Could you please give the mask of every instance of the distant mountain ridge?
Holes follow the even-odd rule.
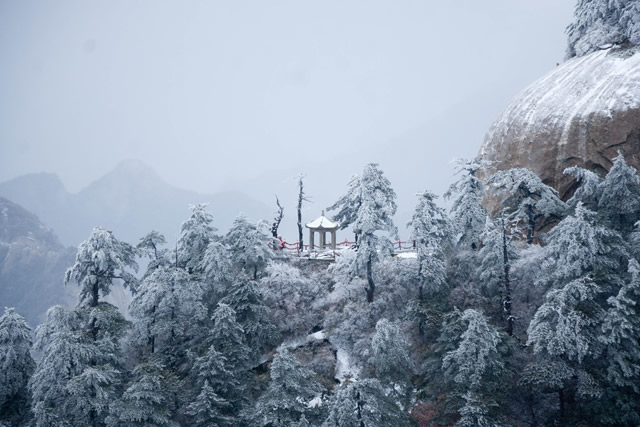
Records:
[[[118,238],[134,243],[149,231],[155,229],[165,234],[170,243],[178,235],[180,224],[189,216],[189,204],[209,203],[209,209],[214,217],[214,225],[222,231],[226,230],[240,211],[254,220],[271,218],[272,212],[266,205],[239,191],[222,192],[213,194],[203,194],[174,187],[163,180],[152,168],[137,160],[127,160],[76,194],[69,193],[57,175],[50,173],[42,173],[25,175],[0,184],[0,196],[5,197],[37,215],[45,224],[56,232],[64,244],[76,246],[87,238],[93,227],[100,226],[112,230]]]
[[[78,291],[76,285],[64,287],[64,274],[67,268],[73,264],[75,257],[75,249],[63,246],[53,232],[44,226],[34,214],[0,196],[0,306],[14,307],[33,327],[44,320],[44,314],[51,305],[60,304],[72,307],[75,303]]]

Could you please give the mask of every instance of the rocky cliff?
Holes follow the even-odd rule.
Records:
[[[609,168],[619,149],[624,155],[627,162],[640,169],[640,47],[617,47],[595,52],[585,56],[567,61],[520,93],[509,105],[504,112],[490,128],[480,151],[480,156],[499,170],[515,167],[525,167],[537,173],[545,183],[556,188],[564,200],[574,191],[573,180],[562,173],[565,168],[576,165],[590,169],[604,175]]]

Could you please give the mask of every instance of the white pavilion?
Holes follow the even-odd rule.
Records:
[[[325,216],[324,209],[321,216],[313,221],[304,225],[309,229],[309,251],[313,250],[315,246],[314,241],[315,232],[319,232],[319,249],[326,249],[327,239],[327,233],[331,233],[331,249],[336,250],[336,231],[340,224],[331,220]]]

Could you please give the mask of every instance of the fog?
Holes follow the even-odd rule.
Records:
[[[562,62],[566,44],[564,30],[571,19],[574,0],[469,0],[465,1],[171,1],[41,1],[0,1],[0,182],[28,173],[45,171],[57,173],[70,191],[77,192],[127,158],[136,158],[152,167],[163,179],[175,186],[207,194],[234,189],[275,207],[275,193],[284,202],[287,221],[292,221],[297,190],[294,177],[303,172],[312,204],[307,204],[305,221],[310,221],[344,192],[349,177],[369,162],[379,162],[399,195],[399,221],[405,221],[413,206],[413,194],[426,188],[441,194],[452,180],[451,159],[475,156],[490,124],[518,92]],[[289,222],[287,235],[295,235]]]

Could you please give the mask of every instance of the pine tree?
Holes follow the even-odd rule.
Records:
[[[461,417],[457,425],[474,425],[473,422],[484,423],[489,423],[489,407],[493,406],[492,397],[492,384],[496,382],[497,375],[501,372],[504,366],[498,348],[501,338],[496,329],[489,324],[487,319],[482,313],[472,309],[467,309],[461,315],[458,322],[452,322],[451,327],[466,325],[464,332],[460,335],[457,347],[453,350],[447,352],[442,360],[442,367],[447,380],[453,382],[455,391],[463,398],[464,402],[457,410]]]
[[[303,367],[294,355],[283,349],[275,356],[271,366],[270,374],[271,378],[267,389],[258,400],[255,409],[255,421],[258,426],[289,426],[298,421],[307,410],[309,401],[321,392],[322,388],[314,379],[314,372]]]
[[[456,174],[460,174],[460,178],[452,185],[444,195],[445,199],[453,198],[451,210],[453,226],[457,236],[457,242],[459,246],[475,250],[479,248],[481,241],[480,237],[484,229],[486,220],[488,213],[481,203],[484,197],[484,184],[477,176],[478,172],[482,171],[484,166],[479,160],[456,159]]]
[[[568,417],[574,410],[576,395],[600,397],[602,390],[589,369],[587,362],[596,359],[602,350],[598,338],[598,326],[602,321],[604,313],[597,300],[601,290],[590,277],[583,277],[571,281],[559,289],[552,289],[546,294],[544,303],[537,311],[529,326],[527,345],[533,346],[534,353],[538,356],[539,362],[530,365],[525,373],[523,381],[538,385],[558,393],[560,422],[568,422]],[[553,373],[545,377],[545,371]]]
[[[31,331],[25,319],[12,308],[5,308],[4,314],[0,318],[0,423],[4,422],[13,425],[26,424],[29,417],[30,394],[28,390],[28,382],[35,369],[35,363],[30,352],[32,344]]]
[[[225,358],[224,367],[229,373],[229,378],[224,382],[228,385],[238,384],[227,392],[222,388],[218,389],[222,396],[232,404],[234,412],[237,413],[247,397],[245,393],[249,385],[249,378],[250,360],[255,358],[246,343],[244,331],[237,321],[235,310],[221,302],[211,318],[213,326],[206,339],[210,352],[212,348]]]
[[[483,246],[478,252],[479,265],[477,267],[477,276],[482,284],[482,289],[489,300],[494,302],[494,307],[499,305],[498,316],[505,321],[507,335],[513,335],[514,321],[515,317],[512,312],[512,286],[510,273],[512,265],[518,257],[518,253],[515,248],[512,240],[513,234],[509,229],[503,213],[494,221],[488,217],[485,231],[482,235]]]
[[[595,209],[597,206],[599,194],[598,188],[602,180],[596,173],[589,170],[575,166],[566,169],[562,172],[575,178],[578,184],[578,186],[572,196],[567,202],[569,205],[574,206],[579,202],[590,209]]]
[[[273,245],[273,240],[263,229],[265,225],[258,223],[257,225],[250,223],[247,217],[242,214],[235,218],[232,226],[224,238],[224,242],[229,249],[231,258],[239,269],[250,275],[255,280],[274,256]]]
[[[171,397],[172,393],[169,388],[172,381],[162,365],[152,362],[137,365],[131,374],[133,378],[130,384],[116,404],[111,406],[111,414],[106,423],[111,427],[124,426],[178,426],[172,419]]]
[[[227,296],[221,300],[221,303],[226,304],[234,310],[237,321],[243,329],[249,346],[253,351],[256,357],[260,352],[265,350],[276,341],[277,335],[277,331],[270,318],[270,310],[265,304],[258,286],[257,282],[240,275],[232,282]]]
[[[386,319],[380,319],[376,325],[376,332],[371,342],[372,351],[372,355],[369,361],[374,367],[376,376],[380,381],[391,386],[395,391],[397,385],[401,390],[400,397],[408,397],[410,390],[412,373],[416,369],[409,352],[409,343],[402,333],[398,325],[391,322]]]
[[[419,280],[419,298],[423,299],[423,289],[430,295],[438,293],[446,283],[446,264],[444,247],[448,245],[448,241],[453,234],[453,228],[444,210],[435,204],[436,195],[428,191],[418,194],[419,201],[412,219],[408,225],[412,230],[412,238],[415,242],[419,266],[418,270]]]
[[[626,163],[622,154],[619,152],[617,157],[614,159],[613,164],[606,177],[602,180],[598,186],[598,212],[604,219],[604,223],[613,229],[625,236],[633,230],[633,226],[640,218],[640,177],[636,169]]]
[[[240,386],[240,382],[235,378],[233,373],[227,367],[228,361],[226,357],[216,350],[214,345],[211,345],[203,357],[198,357],[193,367],[192,372],[193,383],[199,388],[203,387],[206,382],[213,391],[222,396],[227,396]]]
[[[266,273],[259,282],[260,289],[263,295],[265,304],[271,308],[271,313],[281,334],[290,334],[301,333],[305,325],[304,319],[305,311],[309,310],[314,300],[314,284],[310,278],[303,275],[302,271],[289,263],[277,262],[270,262],[266,269]]]
[[[503,365],[498,352],[498,345],[500,341],[500,335],[489,323],[483,314],[473,309],[468,309],[463,312],[460,320],[468,325],[460,337],[460,341],[456,349],[448,352],[442,360],[442,366],[448,378],[452,379],[456,384],[463,385],[466,389],[474,391],[479,390],[484,380],[501,369]]]
[[[160,266],[166,265],[170,262],[169,257],[170,259],[169,251],[160,247],[166,243],[166,240],[163,234],[153,230],[141,239],[136,248],[141,256],[146,256],[149,260],[149,262],[144,277],[148,275]]]
[[[349,179],[347,193],[343,196],[331,206],[326,209],[329,211],[338,211],[333,217],[334,220],[340,223],[339,230],[345,229],[352,225],[356,221],[359,209],[362,203],[361,179],[359,175],[354,175]],[[355,233],[355,240],[357,244],[359,236]]]
[[[629,261],[629,271],[632,275],[631,280],[620,289],[617,295],[611,297],[607,300],[609,307],[604,317],[601,334],[597,337],[606,347],[607,357],[604,359],[608,361],[607,377],[610,382],[619,387],[631,387],[635,393],[640,393],[640,266],[634,258]]]
[[[209,244],[214,238],[217,229],[211,225],[213,221],[212,215],[206,211],[207,204],[190,205],[190,208],[192,212],[189,218],[182,223],[179,237],[177,243],[177,262],[179,266],[187,270],[189,274],[200,273],[199,267],[201,266],[202,258]]]
[[[620,45],[626,43],[636,44],[640,43],[640,6],[636,1],[614,0],[578,0],[574,15],[576,20],[567,27],[568,41],[567,58],[586,55],[597,50],[606,48],[612,45]]]
[[[412,424],[408,416],[400,409],[396,403],[386,396],[382,386],[377,379],[365,379],[360,381],[346,383],[338,388],[332,401],[329,415],[323,425],[325,427],[345,427],[408,426]]]
[[[507,209],[510,220],[519,223],[523,223],[526,236],[527,243],[533,243],[537,224],[545,227],[545,223],[540,224],[540,220],[545,218],[552,221],[561,219],[567,208],[566,204],[559,199],[557,191],[543,183],[537,175],[528,169],[520,168],[514,168],[494,173],[487,182],[493,193],[502,198],[502,203]]]
[[[393,223],[393,217],[397,211],[396,195],[389,182],[377,165],[372,163],[365,166],[364,170],[359,179],[361,203],[359,207],[353,225],[353,231],[361,239],[358,244],[356,260],[359,269],[365,268],[368,285],[367,291],[367,302],[371,303],[374,299],[375,289],[373,266],[378,261],[380,254],[390,253],[392,248],[390,240],[376,233],[385,231],[393,237],[397,237],[397,230]]]
[[[177,361],[175,357],[186,350],[180,346],[198,335],[200,322],[205,321],[208,312],[202,301],[203,291],[201,283],[196,280],[183,269],[169,266],[162,266],[157,268],[142,281],[128,308],[134,320],[134,337],[139,347],[147,347],[146,354],[153,354],[161,351],[165,358],[162,362],[171,368]]]
[[[65,276],[65,284],[74,279],[80,287],[78,308],[96,307],[100,301],[100,295],[105,296],[109,294],[115,280],[122,280],[124,287],[128,286],[135,290],[137,283],[136,277],[127,270],[131,269],[137,272],[138,266],[135,260],[136,250],[130,245],[115,238],[112,233],[96,226],[88,239],[79,245],[74,265],[67,270]],[[91,330],[95,337],[97,331]]]
[[[222,242],[213,240],[208,246],[203,257],[200,269],[204,274],[204,290],[203,301],[206,305],[211,315],[217,306],[219,300],[226,295],[234,274],[232,261],[229,255],[229,250]]]
[[[596,221],[596,214],[583,207],[580,201],[576,207],[573,215],[565,218],[553,229],[549,232],[545,239],[548,244],[545,249],[546,260],[539,282],[544,284],[548,287],[560,287],[572,280],[591,274],[597,282],[613,284],[619,280],[611,275],[621,270],[620,260],[625,258],[627,254],[624,243],[618,234],[599,225]]]
[[[68,383],[75,377],[81,374],[95,356],[96,347],[87,342],[86,335],[81,329],[81,319],[76,312],[69,312],[60,306],[54,306],[47,311],[47,321],[36,329],[36,339],[34,347],[37,351],[42,351],[43,355],[34,373],[29,382],[29,387],[32,394],[32,411],[34,415],[34,424],[38,427],[60,426],[67,425],[80,425],[87,420],[75,411],[73,397],[68,388]]]
[[[224,399],[217,394],[206,380],[200,392],[194,401],[187,407],[187,413],[192,417],[193,423],[196,427],[221,426],[230,426],[235,425],[233,418],[223,414],[228,410],[231,405]]]

